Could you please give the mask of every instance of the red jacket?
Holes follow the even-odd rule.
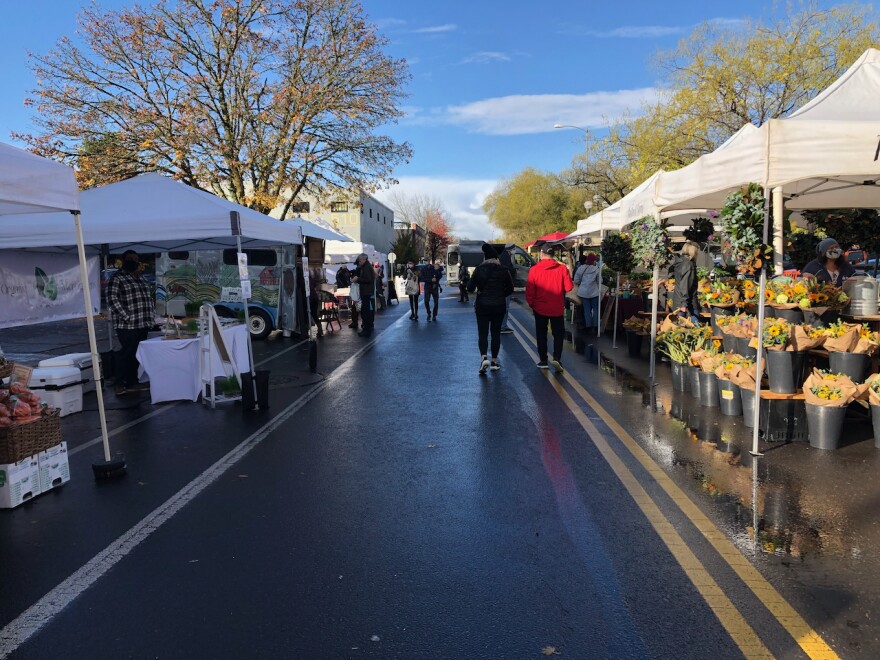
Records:
[[[528,304],[535,313],[544,316],[564,316],[564,293],[572,289],[573,284],[567,268],[562,264],[552,259],[541,259],[537,264],[531,267],[526,286],[526,299]]]

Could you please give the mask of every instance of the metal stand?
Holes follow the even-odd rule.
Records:
[[[242,398],[240,393],[242,382],[234,357],[227,344],[222,331],[222,327],[213,306],[204,303],[200,309],[199,322],[200,369],[202,388],[202,400],[206,405],[209,401],[211,408],[215,408],[217,402],[222,403],[236,401]],[[216,388],[213,357],[215,352],[219,357],[226,378],[235,377],[239,387],[239,394],[217,394]]]
[[[617,338],[618,319],[619,311],[620,289],[620,276],[618,272],[616,279],[616,284],[614,306],[615,306],[614,315],[613,340],[613,348],[616,350],[617,346],[616,342]]]

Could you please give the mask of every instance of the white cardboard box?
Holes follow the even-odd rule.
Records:
[[[70,473],[68,460],[67,445],[66,441],[62,443],[42,452],[37,455],[38,460],[39,482],[41,492],[46,492],[54,488],[62,485],[70,480]]]
[[[94,377],[94,372],[92,362],[92,357],[90,353],[72,353],[39,361],[38,368],[49,367],[75,367],[80,369],[83,389],[84,393],[95,391],[96,387]]]
[[[40,494],[38,462],[36,455],[11,464],[0,464],[0,508],[14,508]]]
[[[80,369],[76,367],[70,366],[68,367],[38,367],[32,371],[28,386],[35,394],[39,395],[42,401],[55,408],[59,408],[61,417],[82,411],[83,401],[82,375]]]

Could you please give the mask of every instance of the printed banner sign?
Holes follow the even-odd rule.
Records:
[[[85,310],[78,258],[76,254],[62,254],[15,251],[4,251],[0,260],[0,328],[11,327],[84,317]],[[93,307],[100,305],[99,274],[98,257],[90,257],[88,261],[88,276]],[[92,312],[98,313],[97,306]]]

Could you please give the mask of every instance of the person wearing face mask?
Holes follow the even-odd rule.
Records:
[[[141,275],[139,257],[135,251],[129,250],[122,255],[122,268],[113,275],[108,284],[107,300],[121,349],[116,358],[117,370],[116,394],[121,396],[131,390],[146,389],[138,383],[138,362],[136,356],[139,343],[147,337],[148,331],[154,324],[154,298],[151,288]]]
[[[835,239],[829,237],[821,241],[817,246],[817,258],[807,264],[802,271],[803,277],[813,277],[822,283],[830,283],[836,286],[842,286],[843,281],[855,274],[855,268],[845,259],[843,250]]]

